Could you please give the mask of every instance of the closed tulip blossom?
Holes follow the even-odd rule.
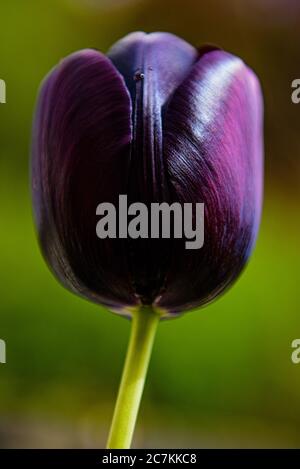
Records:
[[[241,272],[251,253],[258,231],[262,201],[263,153],[262,119],[263,107],[260,85],[254,73],[240,58],[214,47],[195,48],[176,36],[166,33],[147,34],[136,31],[115,44],[105,56],[97,50],[83,50],[75,53],[60,62],[45,79],[41,88],[36,112],[33,135],[32,178],[34,212],[41,249],[54,274],[70,290],[113,311],[131,318],[133,324],[129,347],[108,443],[108,448],[127,448],[131,442],[156,327],[160,318],[175,317],[186,311],[209,303],[231,285]],[[150,230],[151,221],[150,208],[170,207],[168,223],[180,216],[180,223],[190,219],[189,230],[197,236],[197,204],[203,204],[204,243],[187,250],[186,239],[175,234],[147,236],[139,224]],[[126,201],[126,219],[111,219],[107,236],[98,236],[99,222],[104,227],[105,208],[115,207],[118,216],[120,196]],[[138,212],[141,203],[149,210],[147,221]],[[128,236],[127,228],[127,220],[136,236]],[[185,219],[185,212],[180,213],[180,207],[190,207]]]

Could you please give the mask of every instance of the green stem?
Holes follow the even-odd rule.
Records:
[[[152,349],[155,334],[160,316],[153,308],[144,306],[133,312],[132,327],[127,354],[114,413],[107,444],[107,449],[123,449],[130,448],[131,443],[144,386],[147,371]]]

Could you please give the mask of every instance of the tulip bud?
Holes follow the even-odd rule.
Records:
[[[256,76],[240,59],[219,49],[206,47],[199,50],[173,35],[164,33],[145,34],[138,32],[129,35],[115,44],[106,56],[95,50],[79,51],[64,59],[45,79],[40,92],[33,133],[32,184],[35,217],[42,251],[54,274],[72,291],[118,312],[127,312],[139,305],[151,305],[167,317],[210,302],[236,279],[250,255],[258,230],[262,200],[263,151],[261,90]],[[129,203],[142,202],[148,207],[153,203],[204,203],[204,245],[198,249],[186,249],[185,239],[149,239],[120,237],[100,239],[96,234],[97,208],[103,202],[117,206],[120,194],[126,195]]]

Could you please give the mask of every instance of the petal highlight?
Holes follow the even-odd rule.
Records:
[[[214,50],[203,54],[191,70],[189,75],[176,91],[167,108],[164,121],[164,156],[172,191],[172,199],[181,202],[205,202],[205,239],[203,248],[196,251],[187,251],[181,241],[174,243],[172,260],[167,278],[165,293],[158,299],[157,304],[174,312],[178,312],[208,303],[232,283],[245,265],[255,241],[259,224],[262,200],[263,151],[262,144],[262,100],[260,87],[254,74],[240,59],[220,50]]]

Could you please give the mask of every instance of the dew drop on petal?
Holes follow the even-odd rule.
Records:
[[[134,81],[139,81],[143,80],[145,76],[144,73],[139,70],[137,70],[134,75]]]

